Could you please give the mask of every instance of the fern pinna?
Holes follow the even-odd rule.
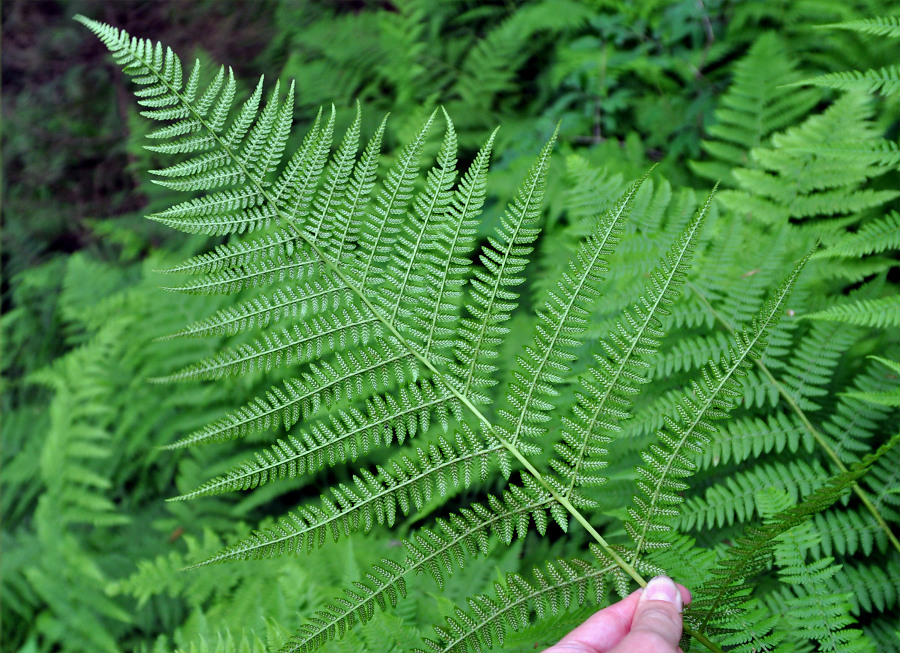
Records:
[[[541,204],[555,138],[542,149],[492,236],[477,250],[477,236],[494,136],[488,139],[463,175],[458,175],[456,132],[446,112],[434,111],[385,172],[379,160],[386,119],[362,148],[360,110],[332,154],[336,115],[319,116],[295,152],[286,151],[292,134],[294,86],[272,85],[264,104],[264,80],[236,107],[237,84],[231,70],[222,68],[204,86],[198,61],[187,76],[173,51],[96,21],[77,17],[111,49],[114,59],[134,81],[142,115],[165,124],[149,135],[153,151],[178,156],[178,163],[154,172],[158,184],[194,195],[150,218],[186,232],[229,237],[229,241],[170,270],[194,276],[175,292],[235,294],[232,305],[173,334],[176,339],[217,334],[237,337],[235,346],[156,381],[221,378],[261,371],[273,379],[268,391],[171,445],[176,448],[281,430],[285,435],[244,463],[178,498],[247,490],[374,456],[379,464],[358,465],[345,482],[200,564],[301,552],[379,525],[390,526],[448,495],[502,473],[507,488],[449,512],[406,536],[403,556],[385,559],[303,624],[284,650],[310,651],[401,600],[410,574],[426,571],[439,585],[468,559],[534,531],[544,536],[553,521],[565,532],[575,520],[593,540],[585,558],[551,561],[527,578],[514,574],[496,585],[497,596],[471,596],[468,612],[460,607],[424,646],[436,651],[480,650],[503,642],[507,631],[576,605],[600,604],[610,583],[623,595],[632,581],[645,586],[645,576],[669,570],[665,549],[686,544],[672,529],[683,492],[717,420],[727,416],[749,367],[760,358],[804,263],[795,267],[745,329],[736,331],[722,359],[709,361],[679,398],[644,457],[623,531],[615,545],[597,531],[585,514],[595,505],[583,489],[602,484],[607,451],[630,412],[666,330],[664,320],[682,285],[711,203],[703,204],[649,276],[643,293],[606,338],[602,355],[592,361],[570,406],[561,392],[599,302],[601,283],[643,180],[636,181],[596,222],[561,274],[512,370],[502,370],[500,350],[507,340],[529,257],[540,232]],[[726,577],[726,585],[705,587],[729,612],[686,618],[686,633],[711,650],[722,650],[713,637],[752,620],[753,609],[736,601],[745,579]],[[442,120],[445,128],[434,166],[421,172],[429,135]],[[743,641],[765,641],[765,633]]]

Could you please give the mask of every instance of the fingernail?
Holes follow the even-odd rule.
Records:
[[[669,578],[665,576],[657,576],[651,580],[643,590],[642,599],[647,600],[652,600],[665,601],[674,605],[680,612],[683,608],[683,603],[681,594],[674,582]]]

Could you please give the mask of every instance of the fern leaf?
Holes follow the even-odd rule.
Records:
[[[357,228],[360,253],[359,268],[354,270],[355,280],[360,287],[365,287],[370,275],[377,266],[389,260],[389,255],[406,213],[406,208],[412,196],[413,185],[418,175],[419,163],[425,139],[434,120],[435,112],[428,119],[415,137],[405,148],[399,157],[395,167],[390,170],[382,188],[376,197],[375,215],[377,220],[367,224],[365,228]],[[374,281],[376,286],[382,282],[380,278]]]
[[[354,297],[351,290],[332,274],[324,273],[317,278],[298,286],[286,286],[276,289],[270,296],[262,295],[223,309],[210,317],[192,324],[168,337],[199,337],[211,335],[231,335],[256,328],[261,329],[273,323],[290,318],[304,318],[308,315],[317,315],[350,303]]]
[[[831,321],[878,328],[887,328],[900,326],[900,294],[876,299],[866,300],[859,300],[846,304],[837,304],[827,309],[806,315],[806,319]]]
[[[220,245],[212,251],[194,256],[180,264],[162,271],[168,274],[178,273],[187,274],[200,274],[217,272],[227,268],[236,268],[267,259],[286,259],[293,255],[296,236],[286,229],[278,228],[262,235],[261,237],[232,244]]]
[[[784,310],[784,305],[803,266],[809,258],[808,253],[768,301],[754,320],[751,329],[735,333],[735,345],[724,364],[712,362],[704,369],[700,380],[692,383],[691,396],[683,398],[678,405],[679,421],[667,416],[665,420],[666,428],[659,431],[659,442],[641,454],[647,466],[638,468],[640,478],[638,485],[645,497],[635,497],[636,508],[630,508],[626,528],[636,545],[631,560],[637,560],[645,546],[654,546],[653,533],[669,531],[670,526],[665,523],[666,519],[678,513],[673,508],[683,501],[679,493],[688,487],[683,480],[695,471],[696,465],[687,458],[687,452],[700,453],[714,431],[711,421],[726,416],[734,398],[740,396],[739,377],[744,376],[754,360],[762,356],[769,330],[776,325]]]
[[[192,379],[217,379],[229,375],[246,374],[258,369],[268,372],[275,367],[286,365],[298,365],[322,358],[327,353],[340,349],[365,345],[382,334],[381,323],[374,317],[363,313],[351,304],[340,313],[335,312],[325,316],[315,316],[303,324],[295,324],[289,328],[267,333],[252,343],[242,345],[236,349],[226,350],[208,359],[191,365],[171,375],[152,380],[156,382],[171,382]]]
[[[829,28],[842,29],[854,31],[861,33],[894,38],[900,38],[900,17],[894,16],[883,16],[871,18],[845,21],[838,23],[833,23],[820,26],[822,28]]]
[[[390,257],[385,274],[387,283],[381,288],[379,299],[391,322],[396,322],[399,316],[406,333],[410,333],[409,322],[414,319],[417,309],[415,298],[418,294],[432,292],[424,283],[426,274],[434,275],[438,260],[431,253],[432,234],[440,232],[445,221],[445,215],[452,198],[452,189],[456,175],[457,151],[457,136],[452,122],[444,110],[447,127],[435,166],[427,175],[423,192],[416,196],[410,216],[400,227],[399,235],[394,245],[394,254]],[[428,334],[413,332],[417,341],[421,342]]]
[[[835,653],[861,653],[871,650],[871,644],[860,629],[850,627],[855,621],[850,615],[849,594],[842,591],[832,593],[827,590],[829,582],[839,570],[830,557],[806,562],[807,551],[815,541],[817,536],[807,523],[778,536],[780,541],[774,549],[781,579],[787,586],[784,597],[788,599],[788,617],[796,626],[798,633],[805,638],[818,640],[821,651],[831,651]]]
[[[880,253],[887,250],[900,249],[900,213],[893,211],[881,219],[870,221],[860,227],[856,233],[846,234],[835,242],[829,243],[828,247],[817,251],[813,258],[835,257],[839,256],[858,257],[868,254]]]
[[[321,505],[303,505],[272,528],[257,532],[199,564],[205,565],[226,560],[271,557],[321,547],[329,533],[334,540],[358,530],[370,531],[376,524],[392,526],[400,513],[407,515],[414,510],[420,510],[435,492],[445,493],[450,485],[464,487],[472,483],[476,475],[483,481],[497,448],[494,443],[481,444],[470,431],[464,437],[458,434],[455,443],[442,438],[436,446],[416,449],[417,462],[405,455],[377,469],[377,475],[365,470],[354,476],[351,484],[342,484],[330,489],[331,496],[321,496]]]
[[[808,461],[800,459],[784,463],[774,463],[754,466],[748,470],[731,475],[723,482],[710,487],[702,498],[691,498],[687,500],[678,520],[678,528],[699,530],[733,524],[737,521],[742,522],[751,521],[759,508],[757,498],[758,493],[765,488],[773,488],[786,493],[794,502],[800,497],[813,491],[826,475],[824,468],[815,459]]]
[[[401,388],[396,398],[390,394],[373,396],[368,400],[365,413],[353,408],[340,411],[327,422],[315,422],[301,434],[278,441],[267,450],[255,453],[254,459],[237,466],[224,475],[208,481],[195,490],[179,498],[186,499],[232,491],[248,490],[281,478],[295,478],[347,460],[355,459],[380,446],[388,446],[395,440],[399,443],[427,431],[432,421],[437,418],[446,433],[451,412],[458,419],[462,418],[458,401],[443,388],[423,380]],[[464,443],[458,443],[458,449],[465,450]]]
[[[690,162],[690,166],[698,175],[731,186],[735,185],[731,170],[735,165],[746,166],[752,164],[749,154],[751,150],[762,145],[771,134],[789,126],[815,106],[821,93],[814,89],[798,92],[786,90],[783,86],[798,79],[797,63],[789,54],[782,38],[771,31],[758,38],[746,55],[733,66],[733,79],[727,93],[723,95],[715,115],[715,123],[708,127],[710,137],[701,142],[701,147],[711,156],[711,160]]]
[[[798,83],[847,91],[863,92],[869,94],[880,93],[886,96],[892,96],[900,93],[900,69],[893,65],[865,71],[844,71],[824,74]]]
[[[445,653],[465,653],[487,649],[503,645],[508,628],[518,632],[528,626],[530,613],[534,611],[541,618],[571,607],[602,603],[605,592],[605,576],[617,568],[615,564],[606,563],[599,568],[585,561],[575,559],[555,561],[533,571],[533,580],[529,581],[518,574],[508,574],[502,583],[495,583],[496,598],[485,595],[476,595],[468,599],[470,613],[457,607],[454,617],[449,617],[445,625],[434,627],[439,640],[425,639],[431,651]],[[600,551],[592,547],[597,556],[604,560]],[[418,653],[426,653],[421,649],[417,649]]]
[[[347,131],[337,151],[328,166],[325,176],[325,184],[318,191],[313,203],[313,215],[307,229],[307,234],[312,242],[317,243],[328,242],[330,235],[329,217],[339,212],[345,201],[345,197],[354,165],[359,144],[361,117],[361,108],[358,102],[355,119]]]
[[[397,598],[406,594],[405,578],[414,573],[426,571],[442,589],[446,574],[452,574],[455,568],[462,568],[468,558],[492,550],[491,533],[498,533],[508,546],[516,535],[521,538],[528,532],[528,523],[532,519],[541,535],[545,532],[547,524],[546,508],[553,499],[528,476],[523,476],[524,487],[510,486],[499,501],[492,498],[486,507],[478,503],[438,521],[436,529],[423,529],[403,541],[408,554],[402,563],[384,559],[364,575],[365,580],[356,582],[354,590],[345,590],[345,595],[327,606],[303,626],[283,651],[289,653],[313,651],[331,639],[340,638],[358,621],[364,624],[372,618],[376,606],[383,610],[396,606]]]
[[[552,292],[543,310],[538,312],[540,320],[535,329],[533,344],[525,347],[525,356],[518,357],[519,367],[513,374],[515,380],[510,385],[508,396],[512,410],[502,408],[498,414],[506,420],[506,425],[496,427],[502,436],[515,446],[523,436],[534,437],[542,435],[546,430],[542,425],[549,420],[549,412],[553,407],[552,400],[558,393],[553,387],[562,381],[561,373],[567,372],[573,358],[572,349],[581,343],[574,337],[585,330],[592,302],[599,296],[596,286],[608,270],[606,257],[612,254],[622,232],[622,224],[629,214],[633,200],[646,175],[627,191],[599,223],[594,232],[584,241],[570,261],[568,271],[563,272],[556,294]]]
[[[551,460],[551,465],[568,483],[563,496],[574,497],[575,487],[600,484],[605,480],[596,473],[605,466],[600,457],[606,453],[602,445],[610,441],[608,434],[619,431],[618,421],[627,415],[627,408],[632,403],[631,396],[638,392],[637,386],[644,382],[643,373],[647,366],[645,359],[657,352],[662,334],[660,317],[668,314],[667,307],[673,303],[682,284],[713,196],[711,194],[653,272],[642,297],[613,329],[610,336],[603,344],[607,358],[597,358],[598,365],[591,367],[592,381],[585,377],[580,378],[584,393],[578,393],[578,401],[572,418],[563,418],[564,427],[561,442],[555,446],[558,458]],[[578,504],[587,503],[583,497],[577,497]]]
[[[343,254],[355,248],[361,224],[360,220],[365,214],[365,208],[368,204],[370,192],[374,188],[381,144],[387,120],[386,115],[377,130],[368,143],[362,156],[355,164],[352,178],[348,184],[345,201],[335,207],[334,227],[329,233],[330,239],[323,245],[326,251],[332,252],[336,260],[343,260]]]
[[[281,424],[286,430],[299,421],[308,419],[322,407],[329,407],[344,399],[352,399],[361,395],[369,388],[377,390],[386,388],[392,383],[414,380],[417,374],[410,354],[393,338],[377,339],[372,345],[335,355],[333,362],[324,361],[317,365],[310,365],[302,376],[289,379],[280,387],[274,387],[267,392],[265,397],[258,397],[241,408],[174,443],[168,448],[179,448],[191,445],[244,437],[249,433],[276,428]]]
[[[459,318],[454,304],[462,297],[461,289],[465,282],[464,273],[470,264],[467,258],[473,247],[478,217],[484,204],[489,160],[497,130],[495,130],[480,150],[466,173],[446,210],[448,215],[442,239],[434,243],[434,256],[443,261],[442,265],[429,265],[420,286],[431,288],[432,292],[419,292],[417,296],[426,311],[425,317],[416,320],[416,325],[424,335],[424,354],[446,361],[446,357],[438,352],[453,347],[453,326]]]
[[[551,152],[556,138],[555,133],[540,154],[504,215],[496,238],[489,238],[489,245],[485,245],[479,258],[485,270],[475,269],[470,284],[471,299],[467,304],[468,317],[461,321],[455,349],[457,361],[450,366],[452,373],[463,392],[476,402],[485,403],[489,399],[479,390],[493,386],[496,382],[489,375],[498,368],[489,361],[497,357],[497,347],[509,329],[502,324],[507,321],[516,305],[518,295],[507,288],[518,286],[524,280],[514,275],[521,273],[527,262],[526,256],[534,249],[531,245],[539,234],[539,217]]]

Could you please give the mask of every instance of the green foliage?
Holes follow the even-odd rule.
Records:
[[[668,573],[694,591],[684,645],[713,650],[894,650],[896,646],[898,482],[897,193],[896,99],[890,96],[896,19],[864,19],[894,12],[879,2],[702,3],[662,0],[653,3],[539,2],[498,6],[409,2],[361,7],[275,5],[276,37],[258,62],[283,78],[244,87],[233,69],[198,62],[188,71],[170,49],[85,18],[135,84],[141,114],[127,116],[135,181],[150,168],[156,184],[146,186],[151,229],[91,224],[85,251],[28,269],[18,260],[4,296],[3,478],[3,637],[13,650],[521,650],[549,645],[591,612],[657,573]],[[191,234],[182,246],[156,235],[163,226]]]

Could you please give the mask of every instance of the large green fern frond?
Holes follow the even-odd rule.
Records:
[[[789,331],[776,328],[803,263],[764,301],[773,278],[785,271],[775,264],[760,272],[742,295],[726,285],[713,300],[731,323],[754,322],[730,340],[698,337],[682,356],[675,344],[663,369],[691,372],[712,357],[693,382],[636,409],[634,400],[669,328],[665,321],[699,249],[705,259],[741,254],[739,237],[718,250],[699,246],[712,197],[699,207],[694,193],[681,194],[669,213],[672,188],[665,182],[644,193],[639,180],[592,222],[556,281],[543,286],[537,317],[532,321],[519,308],[526,267],[538,240],[555,135],[546,143],[492,232],[479,244],[479,222],[495,135],[490,136],[465,172],[457,171],[457,134],[448,115],[433,166],[428,164],[429,134],[442,120],[431,112],[385,171],[379,166],[384,120],[361,153],[362,124],[360,109],[334,148],[336,112],[318,117],[296,151],[288,154],[295,88],[259,83],[240,105],[234,75],[222,68],[204,89],[198,64],[185,83],[176,55],[103,24],[78,18],[103,40],[135,83],[147,117],[167,123],[153,134],[153,149],[179,158],[155,174],[167,188],[198,194],[153,218],[192,233],[229,237],[228,241],[167,271],[191,277],[173,289],[190,294],[234,294],[230,304],[170,336],[180,338],[219,334],[235,337],[228,348],[177,370],[157,381],[213,380],[241,375],[254,399],[175,442],[172,447],[242,438],[255,447],[260,431],[281,431],[281,438],[177,499],[248,490],[283,479],[317,485],[311,501],[200,563],[303,552],[357,532],[440,515],[406,538],[404,558],[386,558],[302,627],[289,650],[310,650],[398,602],[411,575],[424,570],[437,583],[494,544],[579,524],[595,542],[594,559],[539,566],[530,580],[513,574],[497,586],[497,597],[475,596],[438,631],[437,649],[466,650],[503,642],[504,631],[573,605],[595,605],[610,579],[621,593],[674,558],[645,556],[649,550],[688,539],[660,534],[669,528],[694,463],[737,398],[761,406],[772,394],[758,373],[747,391],[738,384],[771,339],[776,364],[790,341]],[[614,525],[609,540],[595,526],[590,486],[601,483],[607,440],[627,418],[665,403],[673,409],[652,445],[622,437],[615,443],[625,452],[643,450],[634,509],[623,523],[632,545]],[[784,370],[796,400],[809,397],[838,363],[814,357],[831,328],[825,324]],[[594,324],[604,279],[613,268],[613,249],[624,235],[644,277],[616,290],[615,316]],[[775,154],[755,148],[757,165],[735,176],[736,184],[751,179],[771,204],[791,203],[766,175],[786,176],[794,170]],[[895,195],[858,193],[855,186],[882,170],[874,162],[855,172],[843,209],[855,211],[882,203]],[[745,128],[739,141],[748,149],[781,125],[779,102],[766,100],[768,126]],[[581,393],[566,386],[585,369],[574,364],[597,327],[604,350],[584,373]],[[819,180],[802,179],[809,194],[841,187],[832,164],[821,164]],[[795,442],[794,422],[777,417],[783,435],[773,435],[761,445],[769,452]],[[790,492],[812,489],[825,472],[817,462],[802,469]],[[776,229],[771,259],[780,263],[793,250],[789,231]],[[830,121],[847,114],[865,124],[867,106],[848,100]],[[735,282],[734,266],[721,265],[703,287]],[[681,311],[671,322],[699,329],[713,320]],[[712,650],[720,648],[688,621],[686,631]],[[520,348],[513,323],[528,324],[532,337]],[[731,193],[732,204],[753,208],[755,199]],[[709,556],[686,555],[699,570],[710,566]],[[745,432],[757,434],[769,422],[742,422]],[[806,143],[828,126],[815,124],[802,134]],[[691,292],[689,313],[703,307],[700,292]],[[635,226],[625,226],[630,212],[641,214]],[[776,468],[771,478],[784,479],[791,470]],[[757,490],[762,465],[748,488]],[[745,506],[739,492],[728,501]]]

